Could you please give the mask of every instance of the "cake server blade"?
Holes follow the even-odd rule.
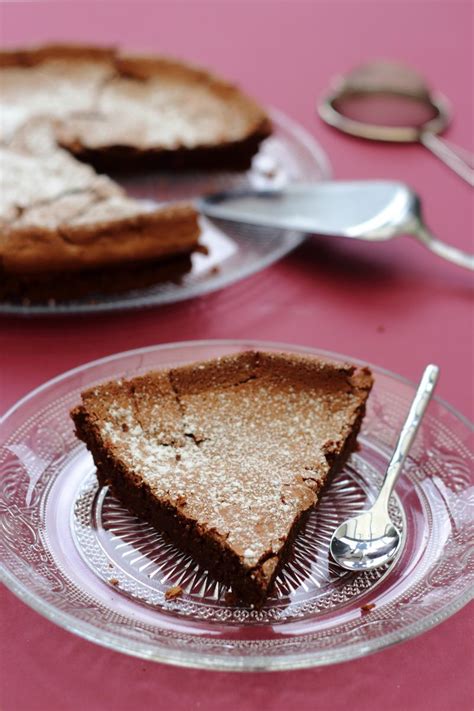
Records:
[[[474,270],[474,256],[445,243],[434,236],[424,223],[419,196],[402,182],[379,180],[364,181],[327,181],[315,183],[295,183],[280,189],[250,190],[217,193],[199,198],[196,205],[201,213],[211,218],[287,230],[291,230],[324,236],[336,236],[373,241],[387,240],[399,235],[409,235],[415,237],[438,256],[467,269]]]

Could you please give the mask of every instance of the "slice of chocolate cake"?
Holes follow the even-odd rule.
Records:
[[[260,605],[264,602],[298,532],[316,501],[327,478],[341,469],[355,445],[373,379],[369,370],[297,355],[249,352],[148,374],[134,379],[106,383],[82,393],[82,404],[72,411],[78,437],[86,443],[94,458],[100,483],[107,485],[129,510],[150,522],[222,582],[230,586],[241,601]]]

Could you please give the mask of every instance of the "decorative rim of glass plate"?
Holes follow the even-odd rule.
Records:
[[[151,307],[182,301],[214,292],[255,274],[281,259],[303,242],[305,235],[291,230],[277,231],[251,226],[226,224],[201,217],[201,242],[208,250],[208,254],[194,253],[191,258],[193,268],[182,277],[179,283],[171,280],[141,289],[131,290],[122,294],[97,295],[95,299],[81,299],[61,302],[21,304],[14,301],[0,302],[0,313],[21,316],[57,316],[68,314],[100,313]],[[263,142],[248,171],[230,173],[197,171],[180,174],[161,172],[154,174],[138,175],[119,180],[132,197],[149,200],[190,200],[204,194],[232,188],[254,187],[265,188],[279,187],[294,180],[328,180],[331,176],[331,167],[327,155],[316,140],[305,128],[282,112],[270,107],[268,111],[274,126],[274,134]]]
[[[64,415],[84,388],[110,378],[250,349],[300,353],[363,365],[361,361],[322,350],[273,342],[217,340],[164,344],[116,354],[75,368],[45,383],[20,400],[0,420],[0,507],[5,515],[0,525],[1,579],[22,601],[61,627],[98,644],[139,657],[188,667],[246,671],[295,669],[333,663],[363,656],[424,632],[462,608],[473,596],[474,560],[469,544],[472,522],[471,470],[474,447],[474,429],[467,419],[438,397],[434,397],[397,487],[391,508],[407,532],[404,548],[395,563],[370,583],[350,579],[329,598],[291,608],[295,615],[266,614],[265,609],[260,617],[251,611],[206,613],[191,601],[152,604],[111,585],[83,560],[81,551],[74,551],[75,560],[67,560],[66,544],[59,543],[47,511],[57,505],[78,509],[72,495],[60,505],[57,481],[86,450],[75,442],[71,426]],[[356,477],[373,477],[377,488],[415,388],[409,380],[372,365],[376,381],[360,438],[361,448],[350,465]],[[29,428],[37,435],[41,428],[41,413],[59,418],[52,431],[34,440],[37,452],[24,446]],[[12,497],[21,494],[21,504],[13,512]],[[88,482],[81,469],[79,491]],[[94,584],[81,575],[81,564]],[[103,508],[106,494],[97,497]],[[66,567],[78,563],[78,572]],[[57,458],[50,460],[52,447]],[[111,505],[108,515],[116,515]]]

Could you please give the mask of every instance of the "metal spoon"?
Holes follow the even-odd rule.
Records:
[[[451,118],[451,108],[445,97],[430,90],[425,81],[415,70],[402,64],[385,61],[377,61],[360,66],[334,81],[332,90],[318,102],[318,111],[321,118],[327,123],[343,132],[366,139],[396,142],[420,142],[469,184],[474,187],[474,157],[466,149],[458,147],[438,136],[449,125]]]
[[[386,472],[380,492],[371,509],[345,521],[333,533],[330,544],[330,552],[335,561],[343,568],[353,571],[368,570],[382,565],[393,559],[401,545],[401,534],[391,521],[388,510],[388,502],[395,484],[402,470],[403,464],[414,440],[424,413],[433,393],[434,388],[438,378],[439,370],[436,365],[428,365],[425,370],[405,423],[399,436],[393,455]]]
[[[197,201],[197,207],[205,215],[209,217],[256,225],[330,236],[337,236],[374,241],[383,241],[399,235],[410,235],[416,238],[437,255],[464,268],[474,270],[474,256],[447,244],[436,238],[425,225],[422,219],[420,198],[407,186],[400,182],[378,180],[374,181],[336,181],[291,184],[282,189],[250,190],[239,192],[223,192],[203,197]]]

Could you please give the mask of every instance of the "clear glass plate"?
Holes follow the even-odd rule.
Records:
[[[302,242],[304,235],[294,231],[280,231],[208,220],[202,216],[200,222],[202,231],[201,242],[208,250],[207,254],[195,253],[192,257],[192,269],[179,280],[163,281],[151,287],[129,291],[118,295],[95,295],[93,299],[82,299],[44,304],[26,304],[19,301],[0,301],[0,313],[22,315],[50,315],[80,313],[95,313],[147,307],[184,300],[220,289],[263,269],[284,256]],[[287,182],[328,179],[330,175],[329,162],[324,152],[310,134],[279,111],[273,109],[269,112],[274,126],[273,135],[263,142],[248,172],[171,172],[149,173],[124,179],[119,176],[112,176],[125,187],[128,193],[137,198],[156,201],[191,200],[211,192],[248,187],[262,188],[283,187]]]
[[[253,348],[311,354],[343,361],[347,358],[317,350],[266,343],[234,341],[209,341],[163,345],[120,354],[82,366],[51,381],[24,398],[3,418],[0,427],[0,544],[3,578],[9,588],[31,607],[65,628],[99,644],[137,656],[179,665],[228,670],[274,670],[326,664],[361,656],[418,634],[454,613],[471,598],[474,574],[471,470],[474,446],[472,426],[448,405],[436,398],[431,404],[391,502],[391,515],[404,532],[404,547],[392,566],[359,575],[337,569],[328,559],[328,539],[339,521],[373,500],[415,390],[413,384],[374,366],[376,381],[359,441],[361,446],[324,495],[299,538],[267,604],[260,611],[230,603],[225,589],[149,526],[127,513],[106,488],[98,490],[93,462],[84,445],[75,438],[68,412],[79,400],[80,391],[101,381]],[[178,584],[184,590],[181,597],[167,601],[165,592]]]

